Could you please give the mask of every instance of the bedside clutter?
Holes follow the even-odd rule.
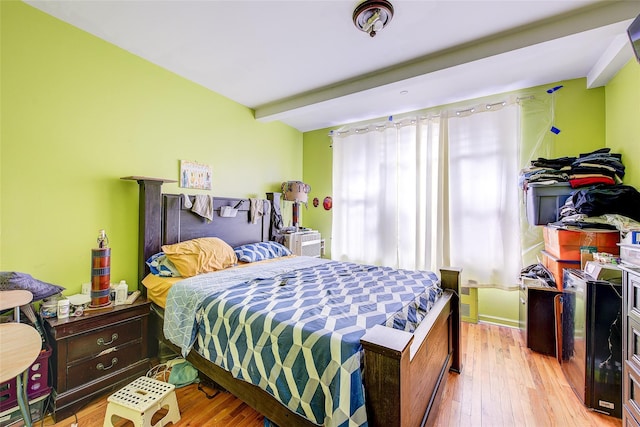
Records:
[[[620,234],[618,230],[594,230],[566,229],[547,224],[543,230],[545,248],[542,252],[542,264],[553,273],[558,290],[563,290],[563,268],[583,269],[587,260],[592,260],[592,253],[601,252],[618,255],[619,249]]]

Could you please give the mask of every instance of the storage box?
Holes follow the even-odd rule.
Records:
[[[44,418],[46,412],[49,393],[36,398],[29,399],[29,411],[31,415],[32,422],[38,421]],[[17,405],[7,410],[0,411],[0,427],[7,427],[19,423],[23,426],[23,417],[20,409]]]
[[[546,226],[543,231],[546,252],[559,259],[564,260],[580,261],[581,252],[581,248],[591,248],[591,252],[605,252],[615,255],[619,255],[619,247],[620,233],[616,230],[591,230],[587,231],[583,230],[565,230],[554,227]]]
[[[41,351],[35,362],[29,367],[29,371],[27,383],[27,396],[29,400],[45,395],[49,395],[50,391],[48,376],[48,360],[52,352],[51,348],[48,345],[47,348]],[[0,412],[3,412],[17,405],[17,389],[16,378],[12,379],[0,384]]]
[[[562,290],[563,288],[563,269],[567,268],[576,269],[580,269],[580,260],[563,260],[556,257],[552,255],[545,251],[542,251],[542,264],[551,272],[554,277],[556,284],[557,289]]]
[[[619,246],[620,250],[620,256],[622,263],[629,264],[636,267],[640,267],[640,245],[630,245],[622,244]]]
[[[527,187],[525,197],[527,219],[530,225],[545,225],[559,220],[559,211],[573,191],[569,183],[546,184],[536,183],[530,183]]]

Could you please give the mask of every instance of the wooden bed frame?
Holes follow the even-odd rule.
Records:
[[[448,371],[459,373],[462,369],[460,356],[459,269],[441,269],[441,285],[446,291],[413,334],[377,325],[367,332],[361,340],[364,350],[364,379],[368,421],[370,426],[400,427],[430,425],[435,419]],[[161,250],[161,246],[199,237],[220,237],[232,246],[259,241],[269,240],[270,219],[267,214],[255,225],[249,221],[249,199],[214,198],[214,220],[209,223],[182,206],[181,195],[161,194],[162,183],[175,181],[135,176],[123,178],[137,181],[140,187],[139,232],[139,289],[146,295],[144,287],[140,282],[149,272],[144,260]],[[288,409],[263,390],[247,382],[233,378],[230,373],[205,359],[195,351],[191,351],[187,358],[198,370],[216,383],[242,400],[280,427],[295,426],[315,426],[310,421]],[[150,323],[150,335],[179,352],[177,348],[164,338],[162,327],[162,310],[152,308]],[[236,217],[220,217],[219,212],[221,206],[239,207]],[[157,347],[150,343],[152,349]]]

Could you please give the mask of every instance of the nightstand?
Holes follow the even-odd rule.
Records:
[[[130,305],[121,305],[93,310],[87,310],[82,316],[63,319],[46,319],[45,326],[49,342],[53,349],[52,357],[53,417],[55,421],[69,417],[95,398],[119,388],[137,377],[145,375],[150,367],[148,349],[148,318],[150,311],[150,301],[140,298]]]

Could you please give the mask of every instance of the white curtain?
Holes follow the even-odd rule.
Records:
[[[433,166],[443,162],[442,140],[438,117],[428,118],[411,118],[400,122],[360,127],[343,132],[336,132],[333,138],[333,193],[332,258],[409,269],[435,269],[442,261],[442,250],[438,247],[442,240],[432,239],[442,232],[442,214],[433,206],[443,206],[442,182]]]
[[[450,225],[449,243],[451,264],[463,267],[463,277],[474,283],[493,285],[509,285],[517,283],[521,267],[519,197],[518,177],[519,173],[519,105],[512,104],[495,111],[471,114],[463,117],[453,116],[449,119],[449,191]]]
[[[444,265],[462,266],[464,280],[483,284],[506,285],[515,283],[521,268],[518,201],[518,153],[519,117],[517,104],[495,107],[482,113],[471,113],[471,108],[460,115],[444,112],[438,117],[418,117],[376,126],[372,125],[338,131],[333,133],[333,188],[334,198],[331,258],[400,268],[437,270]]]

